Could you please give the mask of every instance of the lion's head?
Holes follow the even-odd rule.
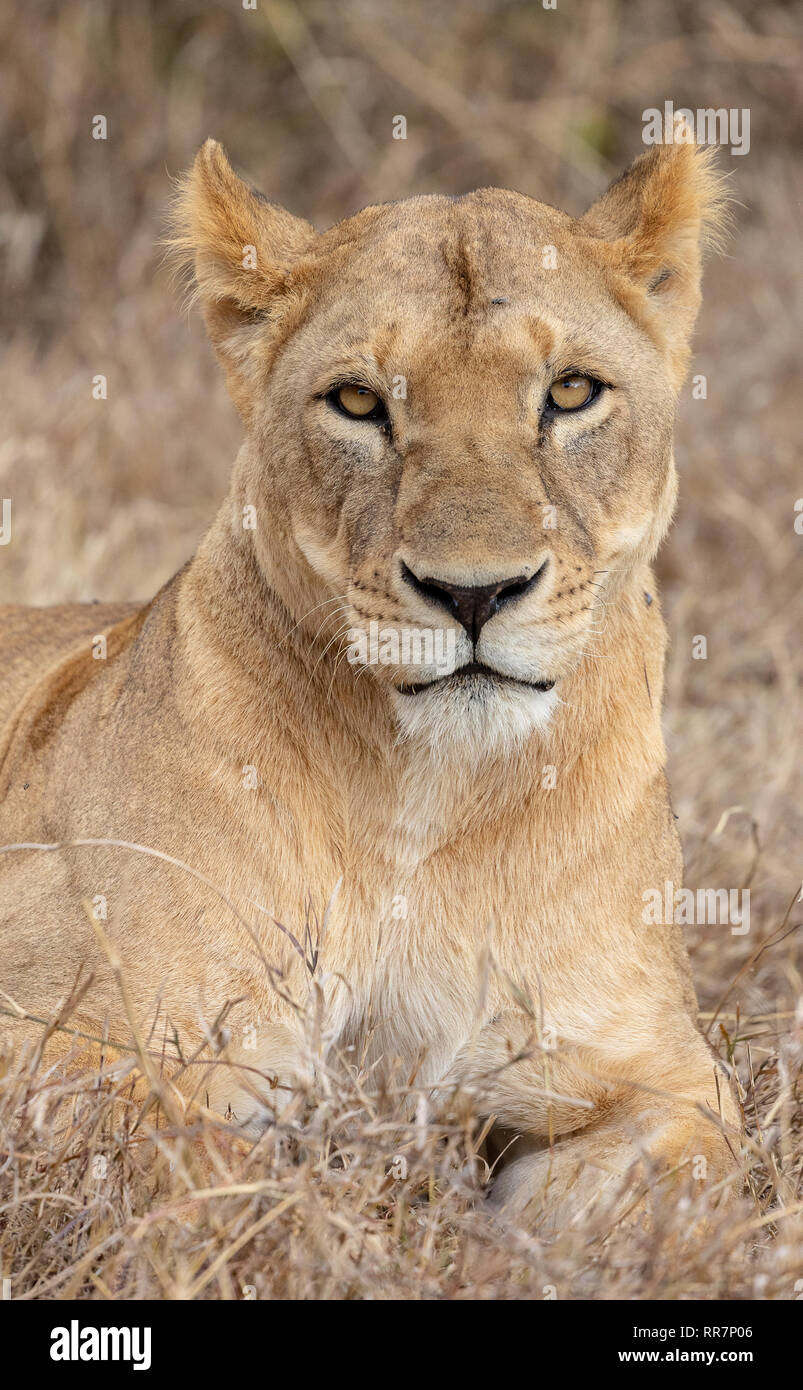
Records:
[[[183,184],[178,206],[179,246],[191,256],[208,328],[249,435],[233,484],[237,506],[253,507],[261,522],[251,534],[260,565],[281,583],[293,616],[352,660],[355,674],[384,686],[402,731],[433,739],[472,731],[510,738],[544,726],[560,696],[561,683],[585,657],[612,596],[656,550],[671,518],[676,489],[671,440],[674,413],[699,300],[700,243],[719,222],[721,198],[708,153],[684,142],[652,148],[579,221],[516,192],[488,188],[457,197],[427,196],[368,208],[320,235],[236,178],[220,146],[209,140]]]

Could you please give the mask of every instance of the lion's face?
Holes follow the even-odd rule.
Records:
[[[570,220],[525,199],[492,190],[458,200],[424,199],[381,209],[365,226],[346,224],[323,257],[327,272],[306,320],[279,356],[269,379],[260,431],[267,442],[281,426],[298,442],[285,492],[291,531],[306,560],[342,606],[337,615],[351,661],[390,691],[402,727],[423,730],[479,723],[488,730],[524,731],[546,719],[560,696],[561,681],[592,648],[612,575],[653,549],[666,524],[672,497],[670,441],[674,396],[653,343],[616,300],[592,255],[580,253]],[[348,235],[350,254],[345,263],[339,248]]]
[[[583,224],[521,195],[489,189],[454,199],[433,196],[368,209],[318,238],[307,230],[297,263],[285,273],[274,311],[219,328],[217,342],[248,425],[251,501],[275,520],[295,557],[315,575],[322,596],[315,623],[354,666],[354,678],[376,681],[388,692],[402,730],[439,739],[462,731],[507,737],[525,735],[548,721],[566,677],[592,654],[609,596],[636,564],[652,557],[668,524],[676,494],[670,435],[684,352],[659,318],[667,303],[684,325],[696,309],[696,287],[681,294],[660,256],[644,284],[622,270],[623,254],[605,233],[605,200],[597,223]]]

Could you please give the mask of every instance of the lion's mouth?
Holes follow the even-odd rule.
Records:
[[[520,678],[509,676],[479,662],[472,661],[443,676],[425,682],[395,686],[399,693],[407,695],[415,695],[449,681],[461,681],[479,677],[501,684],[510,684],[545,693],[551,690],[555,684],[555,680],[537,681],[528,681]]]

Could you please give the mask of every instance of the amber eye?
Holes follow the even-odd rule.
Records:
[[[362,386],[349,384],[337,388],[333,394],[337,406],[348,415],[359,418],[364,418],[384,412],[380,398],[372,389]]]
[[[570,411],[575,410],[588,403],[595,393],[596,384],[590,377],[580,374],[571,374],[561,378],[553,384],[549,392],[548,403],[559,410]]]

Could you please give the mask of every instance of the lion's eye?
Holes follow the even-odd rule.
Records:
[[[548,404],[560,410],[567,411],[575,410],[588,403],[596,393],[597,383],[587,376],[580,374],[571,374],[561,378],[552,385],[548,397]]]
[[[379,396],[372,389],[362,386],[349,384],[337,388],[332,394],[334,402],[345,414],[358,418],[384,418],[384,407]]]

